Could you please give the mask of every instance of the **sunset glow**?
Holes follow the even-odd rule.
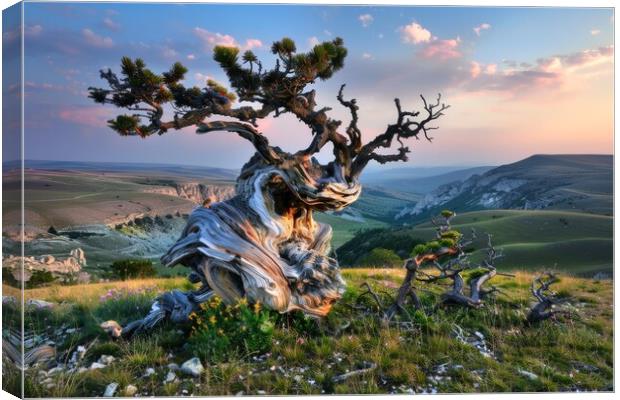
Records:
[[[613,153],[613,9],[513,8],[462,8],[386,7],[176,5],[27,3],[25,7],[25,55],[26,159],[42,159],[159,162],[164,151],[167,162],[237,168],[254,150],[232,134],[215,133],[210,141],[189,131],[145,139],[118,137],[105,124],[116,113],[113,108],[93,104],[87,97],[87,87],[101,85],[97,70],[108,67],[118,70],[121,55],[141,56],[150,67],[159,73],[178,60],[189,68],[185,84],[203,84],[210,77],[226,85],[228,80],[212,60],[211,51],[216,44],[252,49],[258,57],[271,63],[270,42],[289,35],[302,51],[323,40],[343,37],[349,52],[344,68],[328,82],[318,82],[319,104],[334,108],[333,115],[347,121],[347,113],[336,101],[337,87],[346,82],[348,94],[358,99],[361,110],[361,126],[365,137],[373,137],[394,119],[393,97],[399,97],[406,108],[420,107],[419,93],[433,99],[439,91],[451,108],[441,123],[433,144],[421,141],[412,144],[411,165],[475,165],[507,163],[537,153]],[[261,130],[282,148],[294,150],[306,143],[308,132],[287,116],[261,122]],[[17,31],[3,35],[4,46],[16,45]],[[235,154],[229,154],[230,143],[236,143]]]

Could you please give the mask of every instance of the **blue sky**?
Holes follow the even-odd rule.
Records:
[[[121,55],[141,56],[154,71],[164,71],[175,61],[182,61],[189,69],[186,84],[202,84],[207,76],[226,84],[226,80],[211,58],[212,45],[225,43],[253,49],[266,64],[271,63],[270,43],[286,35],[294,39],[300,51],[309,49],[314,42],[341,36],[350,52],[344,68],[329,81],[317,84],[319,103],[334,107],[333,115],[347,121],[347,114],[334,102],[338,85],[346,82],[348,94],[357,98],[362,112],[362,127],[367,141],[394,120],[393,98],[399,96],[407,108],[419,107],[419,93],[431,97],[440,91],[452,106],[433,143],[415,142],[411,165],[468,165],[497,164],[516,160],[535,153],[612,153],[613,135],[613,11],[609,9],[517,8],[460,8],[256,5],[25,3],[25,56],[26,158],[37,159],[162,162],[238,168],[252,153],[251,146],[225,132],[204,137],[185,131],[146,139],[117,137],[105,124],[119,110],[94,104],[86,96],[87,86],[103,86],[97,71],[107,66],[117,70]],[[310,132],[289,117],[262,123],[264,133],[286,149],[297,150],[309,141]],[[576,117],[585,112],[597,121],[586,125]],[[10,27],[4,29],[3,44],[11,46]]]

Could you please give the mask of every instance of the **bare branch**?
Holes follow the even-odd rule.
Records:
[[[408,111],[403,111],[401,105],[400,100],[396,97],[395,102],[397,113],[397,119],[396,123],[389,125],[383,134],[379,135],[360,149],[359,154],[354,160],[350,177],[357,178],[369,161],[373,160],[377,161],[381,160],[385,162],[394,161],[407,161],[406,153],[410,150],[401,144],[398,155],[386,158],[374,152],[379,148],[389,148],[392,144],[394,139],[400,140],[414,137],[418,139],[418,135],[422,132],[427,140],[433,140],[428,134],[428,130],[433,130],[438,128],[427,125],[445,114],[442,113],[451,106],[441,103],[441,95],[438,95],[437,102],[433,104],[427,102],[422,94],[421,97],[427,116],[419,121],[413,119],[420,116],[420,112]]]
[[[351,115],[351,120],[349,125],[346,131],[351,143],[350,143],[349,147],[351,151],[355,156],[360,150],[362,145],[361,140],[361,132],[357,124],[359,119],[358,114],[359,108],[356,99],[352,99],[346,102],[343,97],[343,90],[346,85],[344,83],[340,88],[337,98],[340,103],[345,107],[349,108]]]

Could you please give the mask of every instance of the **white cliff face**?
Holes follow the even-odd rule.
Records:
[[[502,178],[497,181],[493,187],[494,190],[498,192],[510,192],[517,188],[518,188],[527,183],[529,181],[522,179],[518,179]]]
[[[443,185],[425,196],[413,207],[402,209],[395,217],[395,219],[399,219],[407,215],[417,215],[422,213],[427,210],[446,203],[453,199],[462,193],[464,189],[470,187],[464,182],[456,182],[444,185]]]
[[[207,199],[211,198],[218,202],[232,198],[235,194],[235,188],[231,185],[207,185],[195,182],[188,183],[177,183],[172,186],[162,186],[149,188],[144,191],[150,193],[155,193],[178,197],[189,200],[196,204],[201,204]]]
[[[462,182],[458,181],[443,185],[428,194],[413,207],[403,209],[395,216],[397,220],[407,216],[414,216],[442,206],[458,198],[459,203],[491,209],[507,207],[514,208],[527,208],[530,203],[520,201],[523,197],[519,190],[528,184],[530,180],[512,178],[503,173],[496,173],[492,170],[482,175],[475,175]]]

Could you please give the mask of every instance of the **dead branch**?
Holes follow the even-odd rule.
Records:
[[[560,281],[555,273],[545,271],[534,278],[530,288],[532,295],[536,298],[537,302],[531,308],[527,316],[528,323],[537,323],[549,319],[554,319],[559,315],[570,315],[569,311],[556,308],[567,301],[567,299],[558,297],[557,293],[551,290],[550,286]]]

